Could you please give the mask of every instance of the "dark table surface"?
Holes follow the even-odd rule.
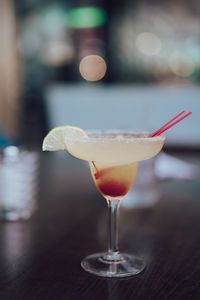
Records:
[[[136,276],[126,279],[103,279],[87,273],[79,267],[81,259],[86,255],[106,249],[107,241],[107,210],[106,203],[98,193],[92,182],[86,163],[67,157],[62,154],[57,155],[46,153],[41,157],[38,203],[38,210],[29,222],[0,222],[0,300],[32,299],[37,300],[68,300],[100,299],[116,300],[120,299],[165,300],[170,299],[175,300],[200,299],[200,182],[199,178],[190,181],[174,179],[158,183],[159,199],[155,205],[141,208],[125,207],[120,207],[120,224],[119,237],[121,250],[139,255],[146,260],[147,266],[144,272]],[[187,153],[186,158],[196,164],[200,162],[200,156]]]

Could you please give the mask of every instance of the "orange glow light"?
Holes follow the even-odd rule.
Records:
[[[89,56],[85,56],[81,61],[79,65],[79,70],[81,75],[85,80],[90,81],[97,81],[102,79],[105,75],[107,67],[106,64],[105,60],[100,56],[98,55],[87,55]]]

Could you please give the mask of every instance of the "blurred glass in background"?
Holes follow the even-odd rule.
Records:
[[[19,220],[26,220],[30,218],[34,212],[37,206],[38,183],[39,167],[39,158],[37,152],[29,151],[19,148],[15,146],[7,146],[0,153],[0,220],[16,221]]]

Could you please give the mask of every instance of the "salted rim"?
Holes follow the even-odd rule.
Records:
[[[86,130],[85,132],[87,136],[78,136],[80,137],[74,136],[66,136],[65,139],[67,141],[71,141],[86,142],[90,141],[91,142],[101,142],[103,143],[109,141],[115,141],[136,142],[153,142],[164,141],[166,137],[162,135],[154,137],[151,137],[147,136],[151,133],[143,131],[127,130],[114,130],[110,129],[112,130]]]

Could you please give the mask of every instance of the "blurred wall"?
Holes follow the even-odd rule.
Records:
[[[79,126],[85,129],[131,129],[149,131],[154,130],[162,125],[177,113],[183,110],[190,110],[194,113],[185,120],[167,132],[167,145],[173,146],[194,147],[200,147],[200,141],[199,119],[200,111],[200,87],[196,85],[181,86],[135,85],[107,85],[109,86],[94,84],[82,84],[77,85],[52,85],[47,89],[46,98],[46,104],[49,128],[65,124],[70,124]]]

